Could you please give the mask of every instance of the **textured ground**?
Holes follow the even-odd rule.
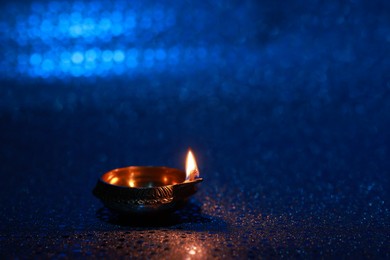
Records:
[[[22,74],[15,80],[9,70],[0,83],[0,103],[0,254],[1,258],[24,257],[80,258],[89,257],[195,258],[326,257],[361,257],[390,258],[390,228],[389,203],[390,135],[389,18],[385,14],[389,4],[374,1],[370,4],[358,2],[321,4],[314,1],[310,5],[292,4],[288,7],[266,3],[251,11],[260,13],[261,19],[238,8],[239,4],[224,5],[216,3],[203,10],[217,10],[222,23],[210,29],[218,36],[212,37],[205,27],[196,28],[200,34],[189,42],[206,35],[204,42],[222,49],[220,58],[191,70],[188,64],[177,70],[147,70],[135,75],[98,78],[60,78],[30,79]],[[199,191],[187,207],[170,216],[151,219],[126,219],[108,212],[91,193],[98,176],[111,169],[131,165],[160,165],[183,168],[186,151],[189,146],[193,148],[204,180]],[[228,25],[237,25],[230,35],[225,35]]]

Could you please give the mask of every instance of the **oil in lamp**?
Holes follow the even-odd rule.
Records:
[[[190,149],[187,155],[185,172],[178,169],[165,167],[143,166],[132,166],[114,169],[102,175],[93,191],[94,195],[101,200],[106,207],[114,211],[124,214],[149,214],[173,211],[184,205],[190,196],[197,192],[198,185],[203,179],[199,177],[199,171],[193,154]]]

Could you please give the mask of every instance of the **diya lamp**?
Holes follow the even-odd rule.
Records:
[[[114,169],[102,175],[93,191],[94,195],[101,200],[106,207],[119,213],[126,214],[150,214],[173,211],[186,203],[190,196],[196,193],[198,184],[204,179],[199,177],[199,171],[193,154],[190,149],[187,155],[185,172],[178,169],[165,167],[143,166],[132,166]]]

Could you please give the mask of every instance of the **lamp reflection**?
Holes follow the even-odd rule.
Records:
[[[188,253],[191,255],[195,255],[196,253],[196,251],[197,247],[193,246],[192,249],[190,249]]]
[[[197,245],[191,244],[193,245],[187,246],[185,247],[185,251],[186,249],[188,255],[187,255],[186,259],[203,259],[207,258],[207,256],[202,248],[198,245]]]

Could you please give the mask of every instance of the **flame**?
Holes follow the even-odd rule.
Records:
[[[129,186],[131,187],[135,187],[135,184],[133,180],[129,180]]]
[[[191,150],[189,149],[186,160],[186,180],[192,181],[193,180],[198,177],[199,177],[199,172],[195,158]]]

